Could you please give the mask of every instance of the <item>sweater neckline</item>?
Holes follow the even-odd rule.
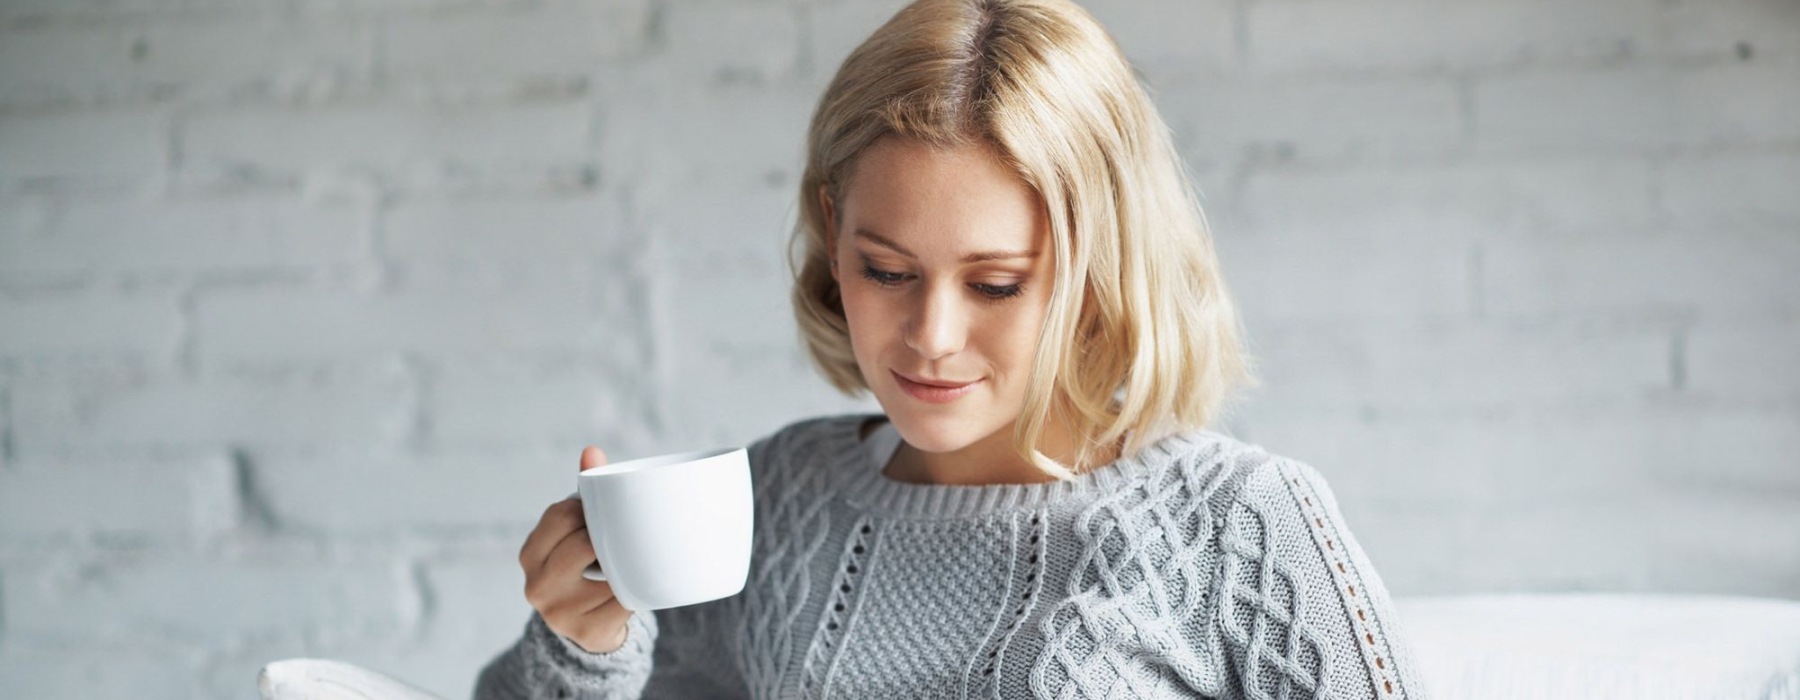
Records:
[[[886,419],[883,413],[865,413],[841,417],[829,435],[834,453],[848,456],[843,493],[853,506],[870,513],[911,519],[938,520],[984,516],[1023,510],[1038,510],[1057,502],[1122,489],[1146,474],[1165,468],[1179,456],[1192,453],[1204,445],[1215,445],[1221,436],[1211,431],[1199,430],[1169,435],[1154,442],[1133,455],[1124,456],[1068,480],[1019,484],[967,485],[921,484],[895,480],[883,473],[887,462],[900,443],[897,433],[883,440],[882,430],[893,430],[890,423],[871,432],[866,441],[860,433],[862,424],[871,419]]]

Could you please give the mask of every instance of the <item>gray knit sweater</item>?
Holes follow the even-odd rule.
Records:
[[[1071,481],[1024,485],[956,486],[901,483],[880,473],[899,441],[890,424],[861,439],[861,425],[877,415],[848,415],[798,422],[750,446],[757,506],[752,567],[743,593],[723,600],[631,617],[626,645],[611,654],[591,654],[553,632],[534,613],[521,639],[482,670],[474,696],[480,700],[536,698],[1254,698],[1426,698],[1386,588],[1350,532],[1324,479],[1312,467],[1208,430],[1179,434]]]

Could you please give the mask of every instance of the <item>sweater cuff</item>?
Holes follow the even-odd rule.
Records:
[[[534,610],[528,625],[526,636],[539,663],[534,665],[544,671],[541,685],[567,688],[578,698],[635,698],[639,696],[652,671],[652,654],[658,631],[654,614],[649,612],[633,612],[627,622],[626,640],[618,650],[605,653],[591,653],[551,629]]]

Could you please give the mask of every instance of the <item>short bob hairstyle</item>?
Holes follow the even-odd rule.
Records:
[[[839,289],[830,272],[830,243],[820,193],[839,203],[863,150],[882,136],[895,135],[940,148],[989,146],[1037,193],[1051,223],[1055,274],[1051,301],[1013,441],[1021,456],[1052,476],[1069,479],[1123,437],[1126,457],[1168,433],[1207,426],[1237,388],[1256,385],[1237,311],[1222,279],[1204,218],[1167,127],[1117,45],[1089,14],[1068,0],[919,0],[901,9],[848,56],[821,97],[809,127],[797,225],[789,248],[795,276],[792,300],[803,338],[822,374],[843,393],[854,396],[868,390],[854,357]],[[1049,420],[1062,421],[1081,445],[1074,465],[1059,464],[1036,449]]]

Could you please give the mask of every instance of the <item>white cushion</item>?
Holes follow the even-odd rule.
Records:
[[[297,658],[272,662],[264,666],[259,673],[258,686],[263,700],[440,700],[436,696],[377,672],[347,663],[324,659]]]
[[[1568,593],[1395,598],[1403,629],[1410,639],[1422,675],[1435,698],[1470,700],[1557,699],[1605,700],[1708,699],[1800,700],[1800,601],[1768,598],[1604,593]]]

